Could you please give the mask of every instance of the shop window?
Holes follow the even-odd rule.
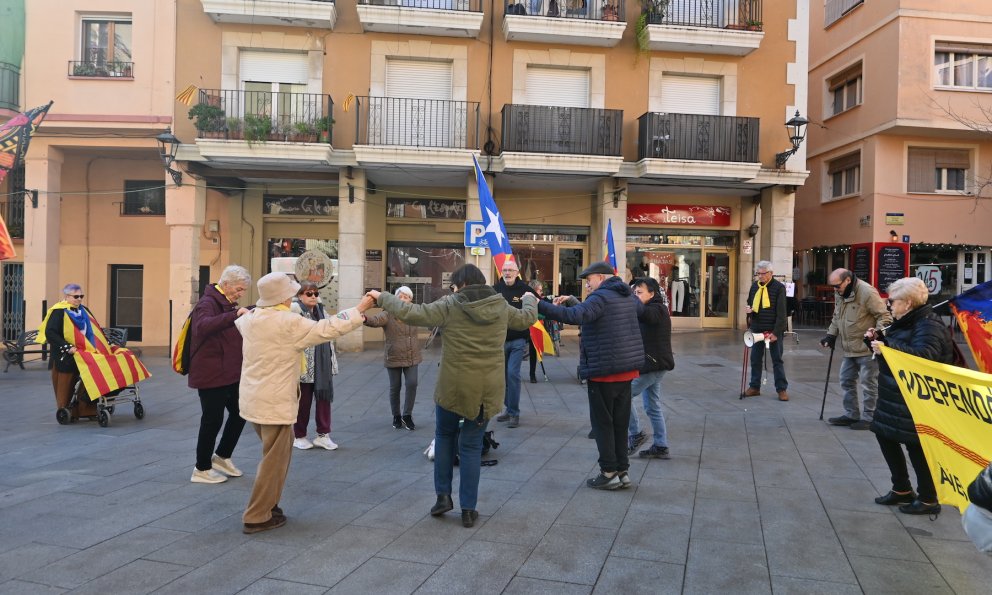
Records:
[[[626,256],[628,269],[633,277],[650,277],[656,279],[664,291],[672,316],[694,317],[699,315],[701,251],[697,250],[649,246],[638,246],[627,250]]]
[[[124,197],[121,214],[127,216],[165,216],[165,187],[162,180],[125,180]]]
[[[907,183],[907,190],[911,193],[962,193],[967,191],[967,179],[970,168],[970,154],[968,150],[956,149],[942,149],[911,147],[908,152]]]
[[[449,293],[451,274],[464,264],[464,246],[460,244],[388,244],[387,252],[386,290],[393,293],[399,286],[408,286],[414,292],[414,303],[429,303]]]
[[[953,247],[942,247],[935,245],[913,244],[910,251],[910,276],[916,276],[924,279],[930,291],[929,303],[934,304],[950,299],[958,293],[958,250]]]
[[[934,61],[934,83],[936,87],[969,90],[992,90],[992,44],[968,44],[938,41],[935,48]]]
[[[466,200],[417,199],[387,198],[387,217],[423,219],[447,219],[464,220],[466,216]]]
[[[836,115],[862,104],[862,90],[863,84],[862,63],[861,62],[828,80],[828,87],[832,104],[832,115]]]
[[[267,273],[276,270],[296,272],[296,259],[308,252],[315,251],[324,255],[330,262],[330,279],[322,285],[325,275],[321,274],[311,279],[319,286],[320,302],[328,312],[337,312],[339,286],[337,273],[338,257],[338,241],[309,238],[269,238],[267,242],[269,259]],[[327,269],[317,269],[323,271]]]
[[[861,173],[860,164],[861,155],[860,151],[827,162],[827,182],[828,186],[826,194],[828,200],[851,197],[860,193],[860,177]]]

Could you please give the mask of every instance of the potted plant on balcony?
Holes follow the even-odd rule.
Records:
[[[324,143],[329,143],[331,134],[335,120],[330,116],[326,116],[317,119],[314,124],[315,129],[318,134],[318,141]]]
[[[763,27],[762,21],[751,19],[746,22],[746,27],[748,31],[761,31]]]
[[[224,110],[217,106],[201,102],[192,107],[188,113],[188,119],[194,120],[194,125],[202,137],[207,138],[223,138],[226,123]]]
[[[231,140],[239,140],[243,139],[243,131],[242,129],[243,123],[241,119],[236,117],[228,117],[226,120],[226,124],[227,138]]]
[[[251,145],[258,142],[264,142],[268,140],[273,131],[272,121],[268,116],[262,115],[246,115],[244,119],[243,128],[244,139]]]
[[[97,75],[97,70],[95,64],[88,62],[79,62],[73,65],[73,76],[90,77]]]
[[[601,11],[601,19],[604,21],[619,21],[619,10],[615,0],[603,0]]]
[[[289,140],[296,142],[316,142],[317,138],[317,132],[314,123],[303,121],[293,123],[292,130],[289,135]]]

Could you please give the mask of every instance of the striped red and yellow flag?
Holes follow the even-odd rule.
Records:
[[[149,378],[151,374],[132,352],[128,349],[109,344],[100,326],[91,318],[93,334],[93,342],[88,341],[83,331],[74,325],[68,315],[64,319],[66,336],[72,336],[76,352],[74,356],[83,384],[90,399],[95,401],[99,397]]]
[[[555,355],[555,351],[554,344],[542,321],[538,320],[529,329],[531,340],[533,344],[539,361],[543,361],[543,354],[546,352]]]
[[[176,96],[177,101],[188,107],[192,105],[199,91],[198,87],[194,85],[189,85]]]

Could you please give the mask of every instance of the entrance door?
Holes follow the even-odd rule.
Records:
[[[143,265],[111,265],[111,279],[110,326],[127,330],[127,342],[142,340],[143,271]]]
[[[565,247],[559,245],[556,267],[556,277],[557,285],[555,295],[562,295],[583,296],[583,282],[577,277],[583,268],[583,248],[579,246]]]
[[[962,268],[960,277],[962,281],[960,290],[963,292],[987,281],[992,277],[990,266],[992,266],[992,259],[989,251],[966,251],[961,253],[961,260]]]
[[[733,310],[731,306],[734,284],[732,276],[733,270],[731,255],[724,251],[704,251],[703,257],[704,265],[703,286],[701,300],[704,304],[703,326],[707,328],[732,328],[732,321],[730,314]]]

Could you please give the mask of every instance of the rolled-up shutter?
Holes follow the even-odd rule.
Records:
[[[240,81],[247,81],[306,84],[309,77],[309,61],[306,53],[296,52],[271,52],[243,50],[240,55]]]
[[[662,84],[661,113],[678,113],[708,115],[721,115],[721,79],[709,77],[685,76],[665,73],[662,78]]]
[[[439,61],[400,59],[388,59],[386,65],[385,98],[369,98],[370,121],[379,122],[379,127],[370,129],[370,143],[405,146],[460,147],[465,143],[464,121],[465,103],[451,101],[453,92],[452,79],[453,64],[449,61]]]
[[[935,165],[937,168],[958,169],[970,169],[970,159],[968,150],[944,149],[935,149]]]
[[[590,71],[586,69],[553,68],[540,66],[528,66],[526,81],[526,105],[537,105],[588,108],[590,104]]]
[[[848,169],[852,167],[860,165],[860,158],[861,156],[860,151],[830,161],[828,165],[828,174],[834,174]]]

